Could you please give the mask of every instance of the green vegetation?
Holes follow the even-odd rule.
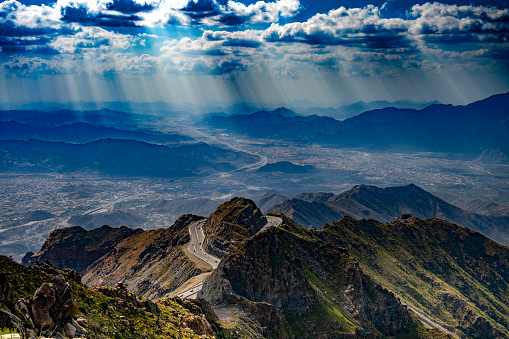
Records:
[[[208,338],[209,336],[199,336],[181,323],[187,319],[201,318],[205,319],[201,307],[188,301],[168,299],[155,303],[136,297],[131,293],[114,288],[89,288],[73,280],[75,276],[73,271],[59,271],[48,265],[42,265],[34,267],[27,267],[19,264],[4,256],[0,256],[0,268],[9,274],[9,282],[16,299],[23,297],[32,297],[39,286],[44,282],[49,282],[55,274],[63,274],[71,286],[75,297],[78,303],[78,313],[76,318],[85,318],[88,324],[86,328],[90,337],[95,339],[118,338],[155,338],[159,339],[168,338]],[[0,308],[8,309],[22,319],[22,315],[15,311],[14,303],[11,301],[0,303]],[[29,324],[25,323],[27,329],[31,328]]]
[[[344,218],[338,222],[327,226],[318,235],[323,239],[346,248],[359,262],[363,270],[377,282],[416,309],[434,321],[463,336],[469,337],[480,333],[487,337],[509,337],[509,248],[500,245],[478,233],[438,219],[421,220],[413,218],[392,224],[382,224],[372,220],[354,220],[350,218]]]
[[[11,334],[21,334],[17,329],[1,328],[0,329],[0,335]]]

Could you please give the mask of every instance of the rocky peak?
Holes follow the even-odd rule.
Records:
[[[413,222],[421,220],[411,214],[402,214],[402,215],[398,217],[391,222],[394,224],[400,222],[406,223]]]
[[[232,246],[236,246],[258,232],[266,223],[266,219],[253,201],[248,199],[236,197],[229,201],[221,204],[213,214],[211,214],[206,223],[204,229],[207,238],[206,251],[221,258],[226,256]]]
[[[101,227],[88,232],[80,226],[53,230],[39,252],[24,260],[26,262],[28,258],[28,264],[32,265],[36,262],[42,262],[47,260],[57,268],[62,270],[67,268],[82,272],[92,263],[108,252],[123,240],[143,230],[140,229],[131,229],[124,226],[117,228],[113,228],[105,225]]]

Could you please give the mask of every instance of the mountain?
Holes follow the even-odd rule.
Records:
[[[297,165],[289,161],[282,161],[280,162],[270,163],[263,166],[257,169],[257,172],[272,172],[293,173],[307,173],[315,171],[317,169],[313,166],[309,165]]]
[[[183,245],[190,241],[188,228],[190,223],[200,219],[200,217],[189,215],[184,215],[175,222],[171,227],[154,230],[138,232],[130,237],[126,238],[96,261],[87,266],[83,273],[83,281],[89,286],[114,286],[119,282],[123,283],[129,291],[141,296],[152,299],[164,297],[193,277],[207,271],[211,267],[197,266],[190,260],[183,250]]]
[[[507,149],[509,142],[509,113],[506,108],[509,104],[509,93],[494,96],[463,106],[441,105],[435,104],[420,110],[387,108],[379,110],[370,111],[344,121],[335,132],[318,137],[319,141],[343,146],[356,147],[367,147],[377,149],[403,149],[424,150],[440,152],[471,153],[479,153],[484,149]]]
[[[423,219],[432,218],[440,218],[480,232],[503,244],[509,244],[509,217],[493,217],[476,214],[459,208],[450,204],[415,185],[411,184],[406,186],[397,187],[379,188],[375,186],[361,185],[355,186],[350,190],[337,195],[323,194],[302,194],[269,209],[283,213],[302,226],[319,229],[325,224],[335,222],[345,215],[359,219],[373,219],[385,222],[393,220],[402,214],[411,214]]]
[[[323,116],[328,116],[340,120],[344,120],[356,116],[365,112],[377,109],[381,109],[390,107],[402,109],[422,109],[432,104],[439,104],[439,102],[415,102],[403,100],[393,102],[383,101],[376,101],[366,102],[360,101],[355,103],[334,108],[330,107],[326,108],[322,107],[317,107],[295,108],[296,111],[303,115],[310,115],[315,114]]]
[[[405,214],[392,223],[385,224],[372,220],[357,220],[347,217],[326,226],[318,233],[318,237],[328,242],[345,248],[360,263],[360,267],[375,280],[413,308],[462,337],[473,338],[508,338],[509,331],[509,248],[499,244],[474,231],[437,219],[424,220]]]
[[[335,126],[340,124],[340,122],[330,117],[321,117],[316,115],[306,116],[284,116],[278,113],[262,111],[246,115],[220,116],[213,116],[205,120],[206,124],[212,127],[226,129],[236,133],[243,134],[257,138],[266,138],[279,139],[300,142],[312,142],[316,137],[317,132],[326,133],[333,133],[335,130]]]
[[[0,141],[0,171],[26,171],[35,172],[46,171],[63,173],[76,172],[95,172],[105,175],[132,176],[165,177],[182,177],[233,170],[238,166],[258,161],[258,157],[248,154],[229,150],[201,143],[181,146],[173,148],[132,140],[126,140],[104,139],[85,144],[77,144],[59,143],[40,141],[31,139],[27,141]]]
[[[266,223],[266,219],[253,201],[248,199],[236,197],[220,205],[210,216],[203,227],[206,240],[204,244],[206,252],[220,258],[225,257],[231,250],[250,237],[258,232]]]
[[[249,320],[250,328],[264,337],[279,338],[342,338],[400,336],[416,338],[424,337],[445,338],[446,335],[436,330],[425,330],[392,293],[375,284],[369,276],[365,275],[355,260],[343,248],[323,242],[313,233],[304,229],[282,216],[283,224],[279,227],[266,229],[245,241],[220,262],[219,266],[205,282],[203,288],[197,295],[210,303],[214,309],[222,310],[221,314],[233,314],[241,323]]]
[[[207,252],[223,257],[217,269],[210,272],[211,268],[197,262],[186,250],[190,239],[188,225],[202,217],[183,215],[172,227],[148,231],[137,230],[125,237],[115,238],[114,243],[105,242],[107,251],[90,264],[91,256],[109,237],[108,233],[130,230],[105,228],[88,232],[78,227],[54,231],[44,246],[43,256],[36,254],[31,261],[36,268],[35,258],[67,265],[85,264],[83,281],[100,292],[127,295],[131,292],[152,299],[162,298],[163,306],[190,302],[164,297],[182,285],[197,286],[189,283],[199,276],[207,276],[192,313],[207,321],[218,337],[259,338],[384,338],[451,338],[447,333],[425,328],[413,312],[426,322],[439,324],[448,332],[468,338],[502,338],[508,336],[509,302],[509,249],[473,231],[439,219],[422,220],[408,214],[400,216],[392,223],[381,223],[374,220],[356,220],[346,217],[327,225],[321,230],[307,230],[280,213],[271,214],[282,221],[279,226],[262,228],[267,221],[252,200],[237,197],[220,205],[203,224]],[[395,201],[404,200],[409,193],[414,200],[422,198],[419,187],[382,189],[359,186],[347,194],[361,198],[364,190],[378,192],[378,203],[382,206],[384,193],[393,196]],[[304,203],[329,201],[342,196],[329,193],[298,194]],[[273,192],[266,197],[279,198]],[[90,293],[81,289],[80,296]],[[415,204],[409,199],[407,206]]]
[[[387,108],[369,111],[354,117],[341,121],[326,117],[313,116],[299,117],[287,117],[262,111],[249,115],[239,115],[228,117],[212,117],[206,121],[212,127],[227,129],[233,132],[247,135],[251,137],[277,139],[300,143],[317,143],[339,147],[358,147],[375,150],[420,151],[481,154],[483,150],[492,150],[496,153],[495,160],[499,162],[507,159],[509,140],[509,113],[506,109],[509,105],[509,93],[494,96],[463,106],[434,104],[420,110],[410,109]],[[491,161],[489,154],[483,157],[484,161]]]
[[[62,270],[66,268],[81,272],[86,269],[89,265],[101,257],[112,249],[124,239],[143,231],[140,229],[131,229],[126,227],[114,228],[105,225],[99,228],[88,231],[79,226],[53,230],[48,237],[39,252],[31,256],[28,262],[31,266],[37,261],[44,262],[47,260],[57,268]]]
[[[79,143],[85,143],[102,139],[130,139],[152,143],[174,143],[192,140],[191,138],[177,134],[165,134],[151,131],[133,130],[124,130],[112,127],[98,126],[80,122],[65,125],[53,126],[48,126],[42,125],[37,126],[19,123],[15,121],[9,121],[5,122],[0,122],[0,140],[26,140],[33,139],[56,142]]]
[[[5,122],[12,121],[20,123],[36,125],[59,126],[59,125],[68,124],[79,122],[95,125],[107,126],[119,128],[136,128],[137,124],[136,118],[143,117],[114,110],[106,109],[83,111],[66,110],[53,110],[49,111],[33,110],[8,110],[0,111],[0,120]]]
[[[300,116],[299,114],[285,107],[280,107],[272,111],[271,112],[271,113],[276,114],[278,114],[285,117],[295,117]]]

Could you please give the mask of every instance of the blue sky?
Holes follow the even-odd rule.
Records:
[[[38,102],[163,101],[183,105],[189,103],[207,105],[249,102],[261,105],[280,104],[292,105],[305,100],[321,106],[332,106],[355,101],[390,100],[438,101],[456,104],[467,103],[494,94],[509,91],[509,7],[506,1],[469,1],[417,2],[408,0],[380,1],[349,0],[345,1],[277,0],[270,1],[194,0],[59,0],[55,2],[36,0],[22,1],[8,0],[0,3],[0,102],[6,104]]]

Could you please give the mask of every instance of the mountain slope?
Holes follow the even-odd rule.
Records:
[[[88,286],[113,286],[118,282],[124,283],[128,290],[138,295],[153,299],[164,297],[192,277],[203,272],[182,252],[182,246],[190,241],[188,227],[191,222],[201,219],[200,217],[189,215],[184,215],[175,222],[171,227],[154,230],[139,232],[117,244],[113,249],[87,267],[84,273],[83,280]]]
[[[474,231],[437,219],[422,220],[407,215],[390,224],[383,224],[373,220],[355,220],[349,217],[344,217],[339,221],[325,226],[317,235],[325,241],[344,247],[358,260],[361,266],[373,279],[421,312],[462,336],[481,338],[500,338],[509,336],[509,248],[502,246]]]
[[[73,172],[83,171],[96,172],[106,175],[164,177],[182,177],[231,170],[238,166],[257,161],[258,157],[248,154],[220,148],[201,143],[171,148],[161,145],[156,145],[133,140],[126,140],[104,139],[85,144],[74,144],[45,142],[32,139],[28,141],[0,141],[0,171],[40,171]]]
[[[114,228],[105,225],[94,230],[88,231],[79,226],[53,230],[43,245],[40,251],[32,256],[28,264],[33,265],[36,261],[44,262],[47,260],[57,268],[62,270],[68,268],[80,272],[84,270],[92,263],[111,250],[124,239],[143,231],[140,229],[134,230],[126,227]]]
[[[407,334],[414,338],[425,337],[420,335],[417,329],[418,325],[409,313],[390,292],[381,288],[362,272],[357,263],[344,249],[322,241],[311,232],[303,229],[285,218],[281,227],[264,230],[248,240],[222,260],[218,267],[206,281],[202,290],[198,295],[217,307],[229,307],[254,322],[253,327],[265,337],[284,338],[294,336],[298,338],[349,338],[369,336],[376,338],[386,336]],[[446,337],[437,331],[432,333],[435,338]]]
[[[409,109],[387,108],[369,111],[354,117],[341,121],[326,117],[311,116],[301,117],[287,117],[263,111],[245,116],[213,117],[208,120],[209,125],[218,128],[225,128],[231,131],[257,138],[280,139],[300,143],[312,142],[340,147],[358,147],[375,150],[424,151],[480,154],[486,150],[496,150],[498,161],[505,159],[504,154],[508,154],[509,136],[509,93],[494,96],[463,106],[434,104],[421,110]]]
[[[344,216],[349,216],[359,219],[374,219],[384,222],[388,222],[403,214],[411,214],[423,219],[432,218],[440,218],[480,232],[503,244],[509,244],[509,218],[483,216],[459,208],[448,203],[415,185],[411,184],[405,186],[397,187],[379,188],[374,186],[358,185],[348,191],[330,197],[325,201],[322,196],[316,198],[308,193],[302,201],[303,195],[298,196],[272,208],[273,211],[281,212],[288,216],[301,225],[306,227],[321,228],[324,224],[334,222]]]
[[[2,289],[0,293],[0,327],[11,329],[15,327],[27,337],[37,338],[41,337],[64,338],[66,324],[73,323],[73,328],[87,331],[87,334],[79,334],[75,336],[99,339],[122,338],[128,339],[151,338],[157,339],[178,338],[217,338],[212,328],[221,336],[221,326],[214,322],[210,309],[207,304],[176,299],[168,299],[155,303],[138,297],[129,292],[121,284],[114,287],[89,288],[81,284],[79,275],[70,270],[60,271],[50,265],[44,264],[37,264],[32,267],[23,266],[4,256],[0,256],[1,278]],[[51,303],[58,304],[55,299],[70,296],[77,304],[77,313],[72,320],[68,318],[62,319],[49,328],[41,328],[32,321],[49,310],[52,318],[56,318]],[[55,278],[58,274],[65,278],[63,290],[58,289],[52,294]],[[36,310],[39,316],[34,315]]]

